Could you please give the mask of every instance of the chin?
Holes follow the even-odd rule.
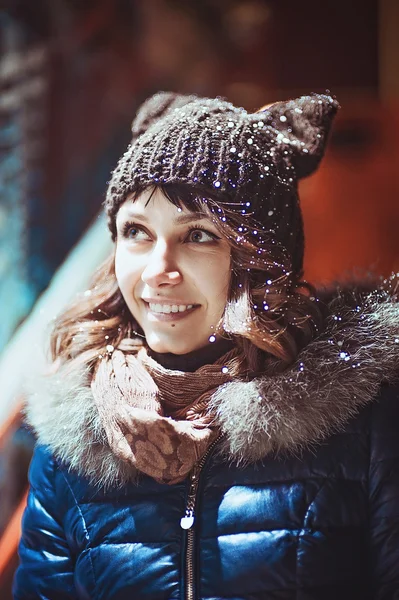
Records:
[[[169,353],[177,355],[182,355],[187,354],[202,347],[206,345],[206,341],[202,344],[193,344],[192,341],[189,343],[185,343],[184,340],[163,340],[158,338],[154,336],[148,335],[146,339],[148,345],[151,350],[158,353]]]

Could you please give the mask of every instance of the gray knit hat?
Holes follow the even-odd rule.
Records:
[[[221,99],[209,99],[163,92],[152,96],[140,108],[132,124],[133,141],[117,164],[110,181],[105,202],[105,207],[112,236],[116,240],[116,214],[129,193],[150,185],[183,184],[202,188],[204,197],[207,192],[229,203],[229,208],[235,210],[246,219],[249,215],[269,231],[291,256],[294,274],[302,271],[304,246],[302,218],[297,191],[297,181],[315,171],[323,155],[332,120],[339,106],[337,101],[330,96],[314,94],[285,102],[277,102],[256,113],[250,113]]]

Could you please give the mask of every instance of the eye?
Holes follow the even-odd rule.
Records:
[[[130,222],[124,224],[122,232],[124,238],[134,241],[139,241],[148,240],[149,236],[147,232],[140,226]]]
[[[214,234],[204,229],[200,228],[196,228],[189,231],[187,238],[188,241],[194,243],[206,243],[213,242],[220,238]]]

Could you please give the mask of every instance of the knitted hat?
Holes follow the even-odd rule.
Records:
[[[315,94],[284,102],[277,102],[255,113],[250,113],[221,99],[209,99],[163,92],[150,97],[140,108],[132,124],[133,139],[126,152],[120,159],[110,181],[105,202],[105,207],[112,236],[116,240],[116,214],[129,193],[147,186],[170,184],[185,184],[202,188],[204,197],[207,192],[229,203],[229,210],[235,210],[246,219],[249,215],[264,227],[291,254],[293,271],[298,274],[302,271],[304,249],[303,226],[297,191],[297,181],[316,170],[323,155],[332,120],[339,106],[337,101],[329,96]]]

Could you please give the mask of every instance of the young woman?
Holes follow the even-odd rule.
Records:
[[[52,337],[53,373],[29,403],[26,415],[39,440],[30,470],[31,489],[23,523],[19,566],[14,585],[15,599],[237,599],[392,600],[399,597],[399,400],[396,382],[399,366],[399,313],[394,276],[374,291],[337,291],[322,300],[301,280],[304,246],[303,229],[297,191],[298,180],[317,169],[338,102],[327,96],[316,95],[274,104],[252,115],[224,101],[164,93],[147,100],[133,122],[133,140],[111,177],[105,205],[115,249],[82,298],[58,319]]]

